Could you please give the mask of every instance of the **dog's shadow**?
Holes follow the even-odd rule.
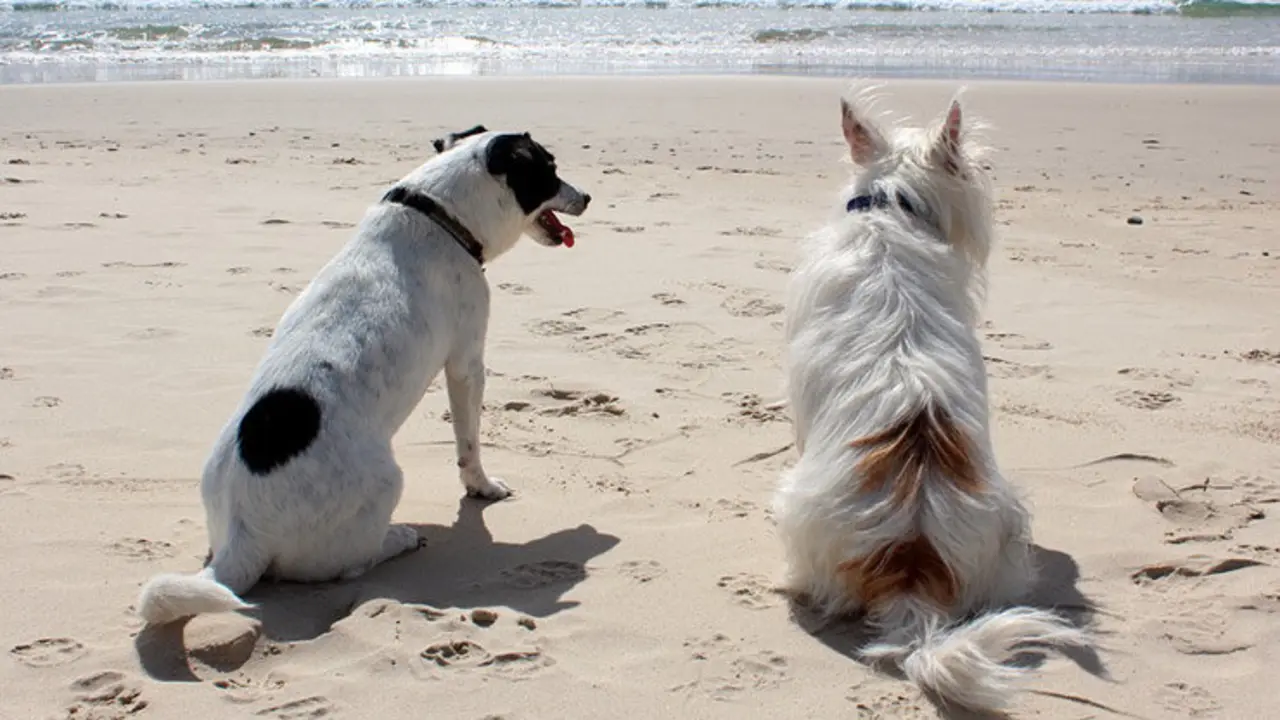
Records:
[[[315,584],[262,582],[243,597],[255,607],[243,613],[260,620],[264,637],[276,642],[299,642],[318,638],[367,600],[386,599],[434,608],[465,608],[503,606],[540,619],[577,605],[561,596],[586,578],[588,562],[619,544],[619,538],[583,524],[524,543],[496,543],[483,518],[487,502],[463,497],[453,526],[415,525],[427,546],[382,564],[354,581]],[[198,681],[189,665],[183,637],[185,621],[145,628],[134,641],[143,669],[154,679],[173,681]],[[231,672],[250,659],[246,653],[214,669]]]
[[[1025,604],[1032,607],[1055,611],[1078,629],[1089,628],[1097,607],[1078,590],[1079,570],[1075,561],[1066,553],[1050,550],[1037,545],[1034,550],[1040,570],[1039,578]],[[898,679],[905,679],[900,671],[888,663],[871,665],[862,658],[861,650],[876,639],[876,633],[859,617],[824,623],[810,608],[793,600],[791,604],[792,617],[799,626],[828,647],[844,656]],[[1064,647],[1055,650],[1071,660],[1082,669],[1097,677],[1107,679],[1110,675],[1094,647]],[[936,708],[942,718],[949,720],[997,720],[1009,717],[1003,714],[981,713],[954,706],[926,692],[925,695]],[[1045,650],[1028,647],[1017,654],[1009,664],[1025,668],[1038,668],[1048,658]]]

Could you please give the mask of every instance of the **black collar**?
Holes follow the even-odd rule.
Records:
[[[412,191],[402,186],[395,186],[382,197],[384,202],[396,203],[415,210],[434,220],[451,235],[456,242],[480,265],[484,266],[483,246],[465,226],[450,214],[436,201],[427,195]]]
[[[846,207],[849,213],[860,212],[866,212],[872,209],[881,209],[888,208],[891,203],[888,194],[883,190],[879,190],[873,195],[860,195],[853,198],[849,201]],[[895,193],[896,204],[909,215],[923,218],[905,194],[899,191]]]

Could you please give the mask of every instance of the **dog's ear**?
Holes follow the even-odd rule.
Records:
[[[961,142],[963,127],[962,110],[958,100],[953,100],[933,139],[932,150],[934,161],[949,173],[954,175],[959,173],[959,169],[961,165]]]
[[[487,132],[487,128],[479,124],[460,132],[449,133],[447,137],[436,139],[432,141],[433,146],[438,154],[450,149],[460,141],[469,137]]]
[[[879,159],[887,149],[887,145],[880,131],[865,115],[862,109],[847,100],[841,99],[841,107],[843,136],[850,149],[850,157],[854,163],[863,166],[870,165]]]
[[[489,173],[496,176],[508,174],[514,166],[530,163],[533,158],[532,141],[528,133],[500,135],[490,142],[487,150],[486,165]]]

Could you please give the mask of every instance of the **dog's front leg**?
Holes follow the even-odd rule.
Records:
[[[483,468],[480,455],[479,427],[485,383],[484,363],[481,355],[477,354],[470,358],[446,365],[445,373],[456,443],[457,464],[462,482],[469,496],[499,501],[509,496],[511,491],[502,480],[488,477]]]

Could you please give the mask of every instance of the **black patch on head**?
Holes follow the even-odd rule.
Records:
[[[525,214],[529,215],[559,192],[562,183],[556,173],[555,158],[542,146],[531,138],[528,133],[500,135],[490,142],[487,153],[487,168],[491,175],[505,176],[505,182],[512,191]]]
[[[294,388],[276,388],[261,396],[241,418],[237,435],[240,458],[254,475],[266,475],[306,450],[319,434],[322,415],[320,405],[312,395],[303,390]]]
[[[484,125],[476,125],[471,128],[462,131],[448,134],[447,139],[443,138],[433,140],[433,146],[437,153],[441,153],[456,144],[461,140],[487,131]]]

